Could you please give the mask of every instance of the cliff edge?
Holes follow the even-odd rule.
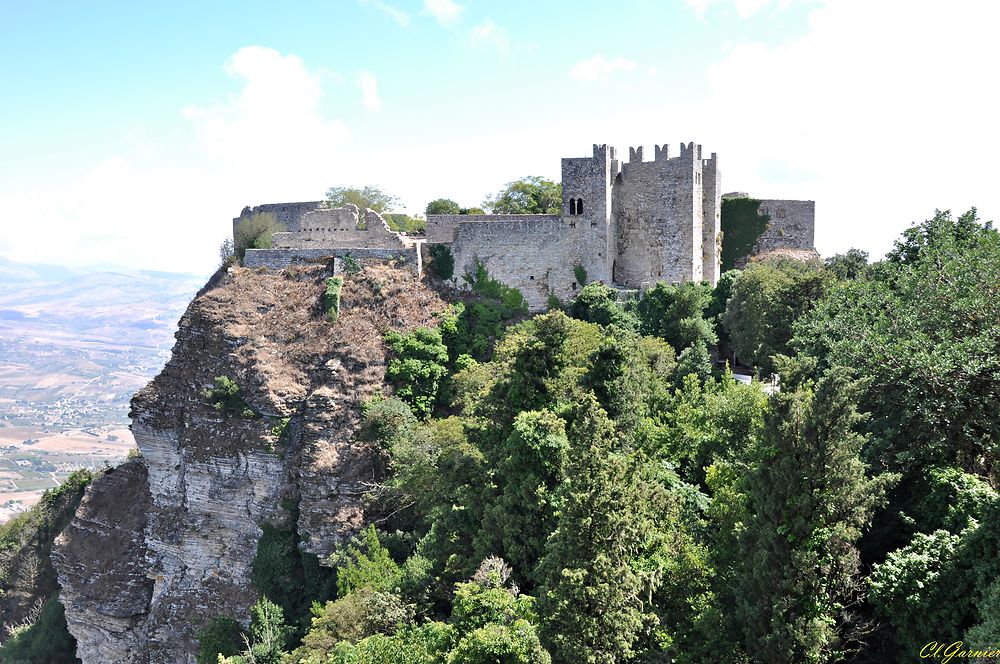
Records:
[[[324,315],[321,298],[332,268],[322,265],[295,266],[276,272],[235,268],[197,296],[181,319],[172,356],[160,375],[132,398],[132,427],[141,457],[102,476],[90,489],[70,526],[59,536],[53,553],[70,631],[78,641],[78,657],[84,662],[194,662],[199,625],[217,614],[243,619],[258,594],[249,577],[264,525],[296,529],[302,550],[323,559],[366,521],[362,497],[369,483],[380,479],[379,455],[355,438],[363,400],[385,389],[386,333],[430,325],[446,303],[408,269],[372,263],[355,274],[345,274],[339,319],[331,324]],[[208,393],[223,375],[240,389],[226,405],[214,401]]]

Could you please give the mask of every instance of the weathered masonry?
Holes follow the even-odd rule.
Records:
[[[578,265],[584,269],[588,281],[599,281],[625,289],[640,289],[659,281],[678,282],[704,280],[713,284],[719,279],[723,237],[721,230],[721,175],[716,153],[705,159],[700,144],[681,144],[679,154],[671,158],[668,145],[654,145],[653,161],[645,161],[642,147],[630,148],[627,162],[619,161],[614,147],[594,144],[592,157],[562,158],[562,209],[559,215],[428,215],[428,244],[448,244],[455,260],[455,275],[462,276],[481,261],[492,276],[521,290],[532,309],[544,309],[551,295],[567,301],[580,289]],[[783,205],[775,210],[794,210],[795,240],[807,237],[811,249],[814,205],[811,201],[766,201]],[[762,251],[782,245],[783,229],[761,237]]]
[[[448,246],[455,260],[454,284],[463,285],[462,276],[482,263],[493,277],[521,290],[532,310],[544,309],[553,295],[566,302],[578,292],[585,272],[587,282],[602,282],[624,289],[640,289],[658,282],[706,281],[715,284],[720,275],[723,250],[721,178],[717,154],[704,157],[700,144],[681,144],[677,156],[670,156],[668,145],[654,145],[653,160],[645,161],[642,147],[629,149],[628,161],[620,161],[613,146],[593,145],[592,156],[562,158],[562,205],[559,214],[517,215],[428,215],[426,243]],[[360,211],[354,206],[327,210],[318,202],[264,205],[244,210],[240,218],[268,211],[289,230],[275,235],[273,250],[249,250],[244,264],[279,268],[295,260],[308,260],[323,256],[366,255],[381,257],[415,254],[419,245],[411,238],[390,231],[382,218],[371,210]],[[762,200],[753,218],[764,220],[741,256],[787,248],[812,250],[815,206],[812,201]]]
[[[355,258],[396,259],[410,259],[415,267],[420,263],[417,256],[418,244],[406,236],[392,231],[382,216],[369,209],[362,214],[357,206],[349,205],[339,208],[325,208],[321,202],[264,205],[245,209],[241,215],[233,220],[234,231],[241,220],[255,214],[270,213],[288,230],[274,234],[271,249],[248,249],[242,263],[248,267],[261,267],[280,269],[296,261],[306,261],[350,255]]]

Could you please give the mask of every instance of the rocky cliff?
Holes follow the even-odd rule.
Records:
[[[330,268],[317,264],[274,272],[232,268],[217,284],[200,293],[180,320],[172,357],[158,377],[132,398],[132,427],[142,457],[103,475],[91,488],[71,524],[58,539],[53,553],[70,631],[78,641],[78,655],[83,662],[194,662],[198,625],[218,614],[245,620],[257,593],[249,577],[264,524],[295,526],[304,550],[323,558],[365,522],[362,496],[370,482],[379,480],[379,454],[355,440],[363,400],[382,390],[386,359],[385,332],[429,325],[446,304],[409,270],[374,264],[345,277],[339,320],[332,324],[323,317],[321,298]],[[237,383],[247,410],[216,409],[204,393],[220,375]]]

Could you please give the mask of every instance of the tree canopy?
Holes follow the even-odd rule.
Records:
[[[527,176],[509,183],[497,193],[489,197],[483,202],[482,207],[490,213],[503,214],[559,214],[562,207],[562,184],[537,176]]]

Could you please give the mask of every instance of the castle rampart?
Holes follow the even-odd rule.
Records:
[[[399,249],[405,246],[402,236],[390,230],[386,221],[377,213],[369,209],[361,216],[356,205],[348,205],[343,207],[313,210],[301,215],[298,221],[297,231],[275,233],[273,237],[273,248],[290,248],[301,249],[319,247],[358,247]]]
[[[586,274],[586,282],[601,281],[625,290],[639,290],[658,281],[678,282],[703,280],[715,285],[719,277],[722,248],[722,185],[717,154],[704,159],[701,144],[683,143],[673,158],[668,145],[654,145],[652,161],[645,161],[643,147],[630,147],[628,162],[620,162],[613,147],[595,144],[590,156],[561,159],[562,203],[560,214],[522,215],[496,214],[470,215],[427,215],[427,243],[448,246],[455,261],[453,283],[462,288],[462,277],[482,262],[492,277],[521,290],[532,310],[544,309],[553,295],[566,302],[582,288],[580,267]],[[245,265],[281,267],[292,261],[347,255],[389,258],[416,255],[413,239],[391,231],[383,218],[369,209],[363,215],[353,206],[327,210],[318,202],[265,205],[244,209],[242,217],[261,212],[272,213],[289,231],[274,234],[274,250],[248,250]],[[771,218],[764,229],[762,217],[753,216],[742,251],[761,253],[783,248],[813,250],[815,204],[811,201],[761,200],[758,213]],[[736,222],[737,232],[745,226]]]
[[[758,239],[754,249],[755,254],[764,253],[784,248],[809,250],[814,248],[815,214],[815,201],[762,199],[758,211],[769,218],[767,227]]]

